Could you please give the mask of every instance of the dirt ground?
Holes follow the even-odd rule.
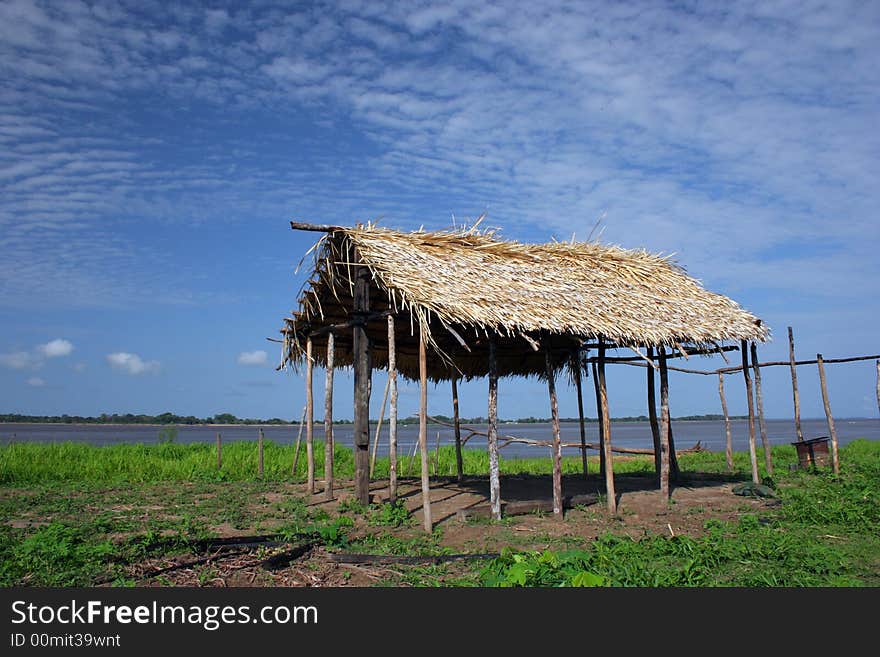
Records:
[[[461,520],[457,512],[487,503],[488,485],[486,477],[470,477],[459,483],[453,479],[432,478],[431,504],[435,530],[434,547],[446,554],[498,554],[506,546],[527,550],[576,548],[607,532],[638,539],[652,534],[702,536],[707,519],[734,520],[742,514],[768,512],[774,501],[733,495],[732,488],[735,482],[719,476],[693,474],[673,488],[671,499],[666,501],[648,476],[615,476],[619,512],[612,518],[601,501],[567,510],[562,520],[543,512],[511,516],[494,523],[484,519]],[[339,563],[338,551],[316,545],[281,568],[265,568],[265,559],[273,552],[262,548],[235,554],[217,552],[216,557],[187,567],[186,558],[153,560],[140,564],[130,573],[139,586],[340,586],[408,585],[415,580],[407,574],[414,568],[435,566],[442,579],[455,578],[467,572],[470,560],[433,562],[427,557],[423,564],[405,564],[393,555],[379,563]],[[424,539],[420,480],[410,477],[400,481],[399,493],[415,520],[410,527],[375,527],[353,514],[355,525],[348,531],[352,542],[376,532],[401,541]],[[550,499],[552,487],[549,476],[503,476],[502,491],[503,502]],[[325,510],[331,517],[339,514],[340,504],[353,498],[352,482],[342,482],[331,502],[320,494],[308,497],[309,508]],[[563,490],[566,496],[601,492],[599,478],[564,477]],[[305,486],[290,485],[271,495],[273,501],[292,495],[306,496]],[[379,481],[371,486],[371,502],[387,502],[387,485]],[[226,525],[211,528],[222,537],[245,534]],[[369,550],[353,548],[346,551],[364,553]],[[171,568],[157,577],[157,569]]]

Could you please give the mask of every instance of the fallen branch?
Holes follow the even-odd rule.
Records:
[[[380,564],[384,563],[405,564],[415,564],[430,563],[437,564],[450,561],[480,559],[491,559],[499,557],[499,553],[441,555],[423,556],[408,556],[336,553],[329,553],[327,557],[329,561],[345,564]]]

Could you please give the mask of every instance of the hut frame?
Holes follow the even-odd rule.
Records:
[[[332,422],[332,369],[351,366],[354,372],[355,495],[364,504],[369,503],[369,401],[373,369],[387,369],[393,386],[391,432],[396,435],[396,383],[399,376],[419,382],[422,499],[426,530],[432,530],[427,447],[427,380],[452,382],[455,396],[460,379],[489,378],[488,435],[491,516],[501,517],[497,414],[498,379],[510,376],[533,376],[547,380],[553,426],[553,511],[560,518],[563,512],[556,379],[563,370],[576,385],[592,363],[600,418],[601,465],[609,513],[616,513],[610,417],[605,369],[607,363],[628,362],[660,371],[660,421],[655,433],[658,486],[667,494],[677,471],[668,404],[667,359],[736,350],[723,342],[741,343],[746,383],[750,385],[747,344],[768,339],[768,326],[728,298],[708,291],[666,257],[589,242],[528,244],[499,240],[493,231],[478,231],[478,225],[449,231],[403,233],[369,224],[347,227],[290,222],[293,229],[325,233],[310,250],[315,266],[300,294],[298,307],[282,328],[282,367],[306,362],[309,405],[311,409],[311,371],[315,365],[328,368],[325,422]],[[333,498],[333,467],[325,463],[325,496]],[[607,351],[626,349],[636,357],[609,357]],[[315,492],[314,463],[308,465],[310,491]],[[311,447],[312,419],[307,417],[307,447]],[[653,402],[653,376],[649,374],[649,410]],[[582,431],[581,445],[586,476],[586,442]],[[396,478],[390,482],[390,498],[396,497]],[[456,412],[457,451],[462,441]],[[754,420],[749,443],[754,454]],[[332,443],[325,453],[332,462]]]

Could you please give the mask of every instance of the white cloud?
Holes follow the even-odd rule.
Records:
[[[161,364],[157,361],[144,361],[139,355],[125,352],[115,352],[106,356],[107,361],[113,368],[121,370],[133,375],[139,375],[145,373],[157,373]]]
[[[35,366],[35,361],[31,353],[20,351],[19,352],[15,352],[0,354],[0,365],[12,369],[26,369]]]
[[[44,387],[46,384],[45,380],[39,377],[31,377],[27,380],[27,384],[32,387]]]
[[[60,357],[67,356],[73,351],[74,347],[70,341],[63,339],[56,339],[38,347],[38,351],[47,358]]]
[[[267,353],[263,349],[250,352],[240,352],[237,358],[238,365],[255,366],[259,366],[266,365],[268,361]]]

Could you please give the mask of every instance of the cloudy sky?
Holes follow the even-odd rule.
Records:
[[[587,237],[597,224],[605,242],[669,253],[710,289],[729,295],[770,324],[774,338],[761,357],[779,360],[787,355],[786,325],[793,325],[801,358],[877,353],[880,211],[880,5],[871,2],[527,3],[460,2],[383,4],[379,2],[269,3],[44,2],[0,1],[0,411],[43,414],[135,412],[299,418],[305,393],[296,373],[277,373],[278,347],[266,341],[293,307],[303,278],[293,270],[316,236],[290,231],[289,219],[347,224],[372,218],[399,229],[445,228],[485,213],[506,237],[527,241]],[[877,417],[874,363],[829,366],[832,406],[840,416]],[[672,377],[672,414],[719,412],[714,380]],[[499,410],[503,417],[550,414],[540,383],[505,381]],[[610,377],[612,414],[643,414],[642,370],[622,368]],[[765,373],[768,415],[790,417],[790,392],[784,367]],[[815,369],[801,369],[804,415],[822,414]],[[465,385],[464,414],[485,414],[485,382]],[[350,378],[339,380],[340,416],[350,415]],[[448,389],[431,394],[431,411],[450,412]],[[745,394],[730,382],[732,412],[745,412]],[[414,390],[406,389],[401,412],[416,411]],[[575,415],[571,391],[563,392],[562,415]],[[695,364],[708,369],[721,364],[707,358]]]

